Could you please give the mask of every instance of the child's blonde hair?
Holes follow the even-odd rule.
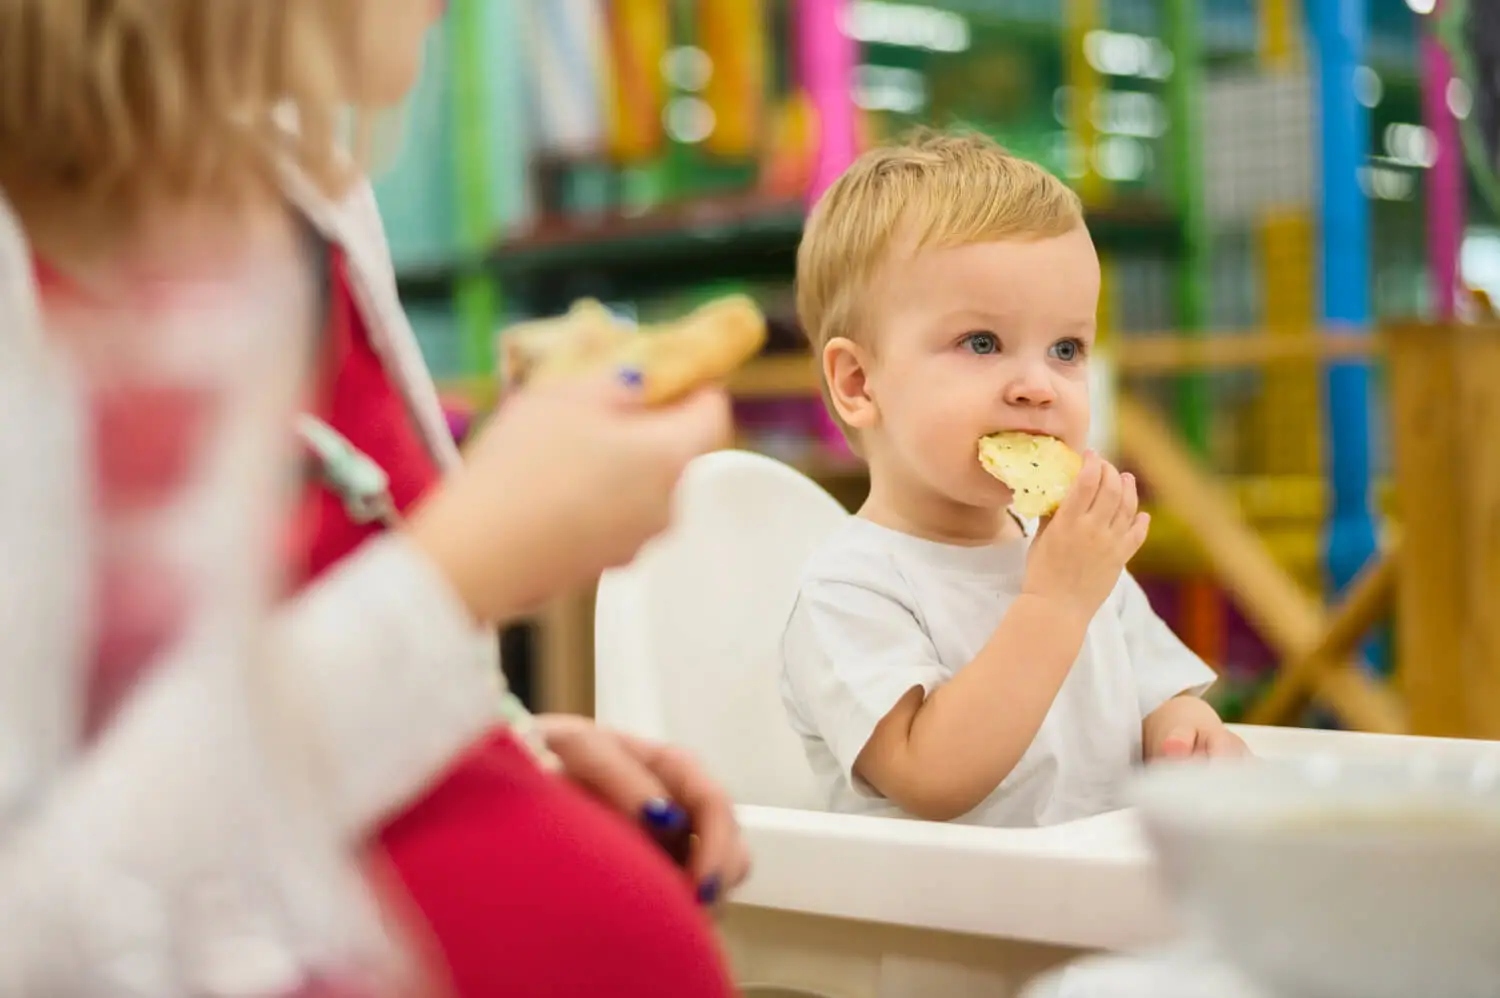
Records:
[[[366,4],[344,0],[0,0],[0,185],[16,199],[36,198],[47,204],[97,206],[113,215],[130,215],[162,200],[235,196],[250,182],[270,179],[279,162],[299,166],[326,194],[340,194],[354,176],[349,157],[342,155],[340,128],[349,89],[350,42]]]
[[[1062,235],[1083,223],[1080,198],[1059,179],[1033,162],[1014,156],[990,138],[978,133],[919,130],[900,142],[863,153],[823,194],[807,220],[797,259],[796,298],[798,317],[816,356],[835,337],[855,338],[863,320],[858,307],[898,241],[911,251],[1015,238],[1044,238]]]

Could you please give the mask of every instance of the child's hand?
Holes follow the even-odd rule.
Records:
[[[1090,619],[1114,588],[1128,560],[1142,547],[1149,525],[1149,515],[1139,512],[1134,476],[1120,472],[1093,452],[1088,452],[1073,487],[1039,533],[1029,557],[1023,591],[1074,610],[1085,621]]]
[[[468,448],[464,468],[450,477],[417,509],[408,526],[412,539],[427,552],[480,621],[501,621],[595,578],[601,571],[629,562],[643,544],[668,526],[672,494],[688,461],[727,442],[732,428],[727,397],[719,390],[704,390],[675,405],[649,409],[639,405],[634,392],[609,375],[530,386],[511,395]]]
[[[711,904],[744,880],[750,869],[750,856],[735,817],[734,806],[727,792],[710,778],[696,760],[677,749],[597,726],[590,719],[569,715],[539,715],[536,724],[550,750],[555,753],[568,777],[632,819],[642,821],[651,832],[681,831],[691,846],[684,860],[702,902]]]
[[[1193,757],[1242,757],[1250,754],[1248,747],[1242,739],[1227,728],[1210,705],[1196,697],[1184,695],[1172,698],[1147,717],[1143,724],[1143,747],[1146,760]]]

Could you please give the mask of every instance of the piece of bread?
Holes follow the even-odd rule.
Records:
[[[563,316],[520,323],[505,330],[499,340],[502,391],[513,389],[537,377],[558,376],[585,370],[613,351],[619,349],[634,333],[595,299],[581,299]]]
[[[1028,519],[1051,515],[1071,487],[1081,468],[1082,458],[1066,444],[1056,438],[1020,432],[1006,432],[986,436],[978,442],[979,461],[988,473],[1009,487],[1013,493],[1012,508],[1017,515]]]
[[[680,320],[632,329],[619,322],[595,301],[581,301],[561,318],[528,323],[504,334],[505,382],[508,386],[550,380],[607,368],[635,372],[645,403],[653,405],[670,402],[705,384],[724,378],[761,351],[767,336],[765,317],[749,297],[735,294],[705,304]]]

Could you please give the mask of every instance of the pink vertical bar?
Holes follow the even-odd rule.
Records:
[[[800,80],[816,114],[818,142],[815,166],[807,195],[809,208],[857,156],[856,114],[853,99],[854,74],[857,50],[854,40],[843,30],[849,0],[795,0],[797,59]],[[820,409],[819,435],[822,441],[837,453],[847,453],[847,446],[837,425]]]
[[[799,76],[817,115],[819,143],[815,169],[808,196],[810,206],[856,157],[856,120],[852,94],[857,44],[843,31],[843,21],[849,5],[847,0],[797,0],[797,33]]]
[[[1436,153],[1434,166],[1427,171],[1427,226],[1430,282],[1434,306],[1439,320],[1454,317],[1459,276],[1459,257],[1465,220],[1464,168],[1457,121],[1448,104],[1448,89],[1454,75],[1450,58],[1432,31],[1426,31],[1421,40],[1424,120],[1435,139]]]

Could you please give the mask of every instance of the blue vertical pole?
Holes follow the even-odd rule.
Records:
[[[1308,7],[1317,65],[1321,140],[1322,312],[1324,330],[1342,332],[1368,332],[1371,320],[1370,223],[1367,200],[1358,181],[1359,170],[1368,158],[1370,125],[1367,109],[1354,97],[1354,73],[1364,58],[1367,29],[1367,0],[1309,0]],[[1329,444],[1327,451],[1330,519],[1327,525],[1325,559],[1328,580],[1336,591],[1348,584],[1376,549],[1376,530],[1370,502],[1371,452],[1370,367],[1365,360],[1337,361],[1326,365],[1325,408]]]

